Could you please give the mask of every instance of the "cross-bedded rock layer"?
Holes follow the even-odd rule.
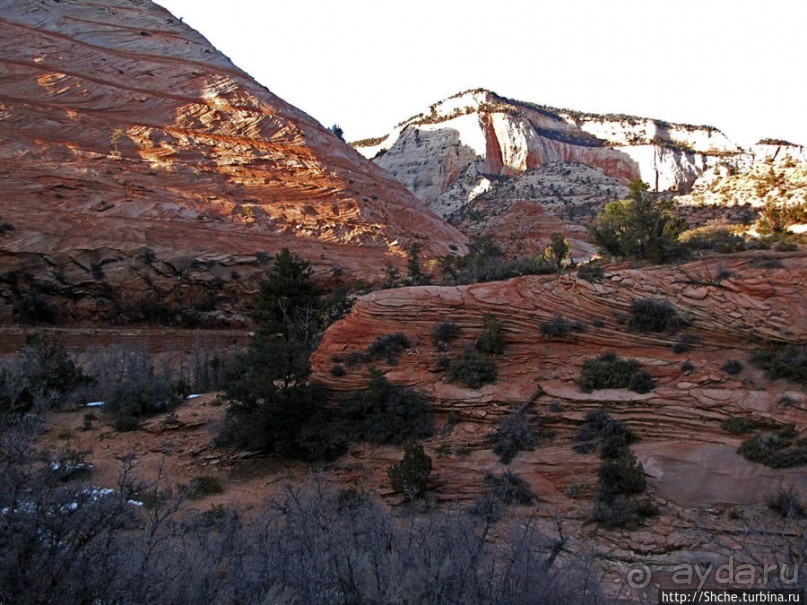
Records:
[[[446,254],[450,243],[462,248],[464,237],[426,209],[403,186],[355,152],[317,122],[260,86],[194,31],[152,2],[132,0],[63,2],[1,1],[0,6],[0,177],[4,191],[0,222],[11,226],[0,235],[6,318],[16,297],[33,289],[57,300],[66,319],[104,316],[95,306],[97,299],[140,299],[152,295],[179,305],[204,296],[205,283],[215,279],[216,297],[235,301],[250,289],[232,275],[246,278],[262,270],[254,258],[257,252],[273,254],[284,246],[311,260],[323,278],[337,268],[343,277],[377,280],[387,259],[401,258],[407,245],[420,240],[425,254]],[[175,287],[181,282],[193,282],[192,294],[184,295]],[[193,275],[192,261],[207,263],[205,274]],[[7,275],[12,269],[21,273],[12,280]]]

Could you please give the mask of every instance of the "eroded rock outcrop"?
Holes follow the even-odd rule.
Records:
[[[657,191],[676,195],[692,228],[720,218],[730,222],[751,222],[768,196],[787,203],[799,203],[804,200],[802,177],[794,176],[807,171],[807,155],[802,147],[782,141],[764,140],[748,150],[741,149],[714,127],[687,125],[625,115],[596,115],[511,100],[481,88],[460,93],[433,105],[426,111],[401,122],[386,136],[354,142],[353,146],[393,174],[432,209],[469,234],[491,233],[509,253],[537,253],[548,243],[550,232],[541,225],[555,223],[553,229],[568,236],[577,257],[590,257],[591,245],[581,227],[608,202],[626,196],[625,186],[631,179],[641,179]],[[537,227],[530,238],[524,238],[524,221],[532,221]],[[767,175],[772,169],[786,175],[778,180]],[[763,171],[766,189],[757,186]],[[512,232],[519,241],[515,245],[507,235]]]
[[[450,243],[462,247],[465,238],[425,208],[406,189],[311,118],[256,83],[194,31],[153,2],[135,0],[62,2],[1,1],[0,6],[0,176],[3,184],[2,228],[3,318],[8,319],[15,301],[27,294],[52,298],[65,319],[93,317],[91,306],[100,299],[113,306],[154,296],[181,305],[188,299],[203,299],[207,288],[200,282],[215,282],[215,297],[236,300],[249,288],[250,276],[263,271],[254,254],[273,254],[285,245],[313,262],[323,280],[335,269],[346,279],[377,279],[386,260],[402,257],[404,246],[419,240],[425,254],[446,254]],[[208,265],[199,275],[192,275],[201,262]],[[193,295],[179,292],[193,282]]]
[[[402,122],[390,133],[383,137],[355,142],[355,147],[397,177],[430,206],[451,186],[466,163],[473,160],[481,173],[512,176],[551,162],[573,162],[593,167],[624,184],[639,177],[659,190],[688,190],[700,174],[719,157],[739,154],[742,150],[713,127],[673,124],[660,120],[622,115],[597,115],[536,105],[505,98],[489,91],[479,89],[464,92],[432,105],[429,110]]]
[[[736,450],[748,436],[727,433],[722,423],[732,416],[779,426],[792,423],[803,436],[807,426],[807,398],[796,384],[783,380],[772,381],[748,360],[751,349],[773,343],[803,342],[807,334],[807,301],[800,284],[807,276],[807,253],[766,255],[754,252],[664,267],[607,269],[602,280],[594,284],[570,274],[558,278],[536,276],[458,287],[419,287],[376,292],[360,299],[349,316],[328,329],[313,362],[316,377],[338,392],[365,387],[368,364],[351,367],[342,362],[348,353],[363,350],[378,337],[402,331],[412,343],[411,349],[392,363],[373,361],[393,383],[408,385],[422,391],[437,409],[436,436],[426,441],[426,450],[434,458],[435,496],[440,501],[471,501],[484,491],[484,474],[509,468],[527,481],[541,500],[538,513],[551,526],[560,517],[570,534],[618,568],[638,560],[668,571],[676,564],[690,563],[705,543],[716,543],[765,509],[766,499],[780,489],[791,490],[804,503],[807,493],[803,468],[773,469],[744,459]],[[631,448],[644,465],[650,492],[661,511],[643,530],[608,532],[587,525],[597,484],[597,455],[575,453],[576,433],[586,413],[601,408],[628,424],[640,440]],[[493,314],[504,324],[505,354],[496,357],[497,381],[473,390],[450,380],[444,359],[456,357],[479,337],[485,314]],[[577,383],[583,361],[609,351],[638,360],[657,384],[645,395],[620,388],[583,393]],[[541,418],[538,448],[518,454],[509,465],[503,465],[491,451],[495,422],[505,414],[523,408]],[[649,297],[667,300],[688,323],[675,334],[635,331],[628,327],[632,301]],[[396,458],[390,449],[366,447],[353,452],[366,468],[351,478],[361,485],[375,486],[383,482],[382,468]],[[540,326],[557,315],[586,324],[586,330],[563,338],[544,338]],[[458,338],[440,351],[432,340],[436,324],[448,321],[458,326]],[[730,373],[725,362],[740,361],[740,373]],[[614,589],[627,588],[618,572]],[[690,345],[677,351],[675,345],[683,341]],[[346,372],[331,372],[340,362]]]

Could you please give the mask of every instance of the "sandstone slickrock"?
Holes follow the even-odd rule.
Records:
[[[403,187],[308,116],[254,82],[196,32],[152,2],[138,0],[70,1],[3,0],[0,4],[0,177],[3,189],[0,265],[4,274],[0,315],[8,321],[14,301],[29,292],[56,300],[62,319],[110,318],[109,306],[126,316],[128,303],[157,297],[180,306],[213,297],[234,304],[249,288],[250,277],[262,270],[255,253],[273,254],[285,245],[313,262],[321,278],[378,279],[385,261],[400,259],[407,244],[420,240],[424,255],[448,253],[450,243],[463,249],[464,237],[426,209]]]
[[[360,299],[349,316],[329,328],[312,360],[316,378],[338,393],[366,386],[368,364],[346,368],[344,376],[332,376],[330,369],[352,351],[363,350],[378,336],[403,331],[413,346],[393,364],[374,362],[392,382],[421,390],[437,409],[437,427],[447,427],[426,442],[426,451],[434,457],[435,497],[440,501],[471,501],[484,491],[484,472],[510,469],[529,483],[540,501],[538,514],[550,529],[559,517],[580,549],[595,547],[600,558],[614,566],[614,589],[625,589],[624,566],[639,559],[666,573],[676,564],[691,562],[699,551],[730,553],[715,546],[740,524],[765,511],[766,499],[780,489],[791,490],[803,503],[807,498],[804,468],[773,469],[746,460],[736,452],[745,437],[726,433],[721,423],[732,416],[783,425],[792,423],[803,436],[807,428],[807,400],[792,382],[771,380],[748,360],[751,349],[775,342],[803,342],[807,336],[807,301],[803,290],[794,286],[807,278],[807,252],[776,255],[782,266],[774,269],[759,268],[760,251],[707,259],[676,266],[606,269],[603,281],[593,284],[569,274],[560,277],[528,276],[501,282],[455,287],[428,286],[375,292]],[[626,423],[639,439],[632,449],[645,468],[650,494],[660,506],[660,517],[649,520],[646,529],[609,532],[587,525],[597,484],[598,455],[574,453],[575,434],[587,412],[602,408]],[[481,334],[484,314],[495,314],[504,325],[505,353],[496,357],[497,381],[474,390],[450,381],[442,356],[455,357]],[[638,360],[658,385],[645,395],[620,388],[582,393],[577,383],[583,361],[608,351]],[[518,454],[509,465],[503,465],[493,453],[491,438],[497,418],[526,406],[541,419],[538,448]],[[692,349],[681,354],[673,350],[681,334],[631,332],[628,325],[632,300],[648,297],[665,298],[691,323],[680,331],[692,336]],[[384,448],[368,448],[360,454],[367,468],[352,479],[372,487],[384,479],[377,469],[395,458]],[[586,331],[563,338],[543,338],[540,325],[558,314],[587,325]],[[442,352],[431,341],[436,324],[450,320],[458,327],[458,339]],[[742,361],[740,375],[731,375],[722,368],[728,360]],[[774,527],[773,516],[763,522]]]

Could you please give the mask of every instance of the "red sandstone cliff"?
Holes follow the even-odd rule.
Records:
[[[256,83],[197,33],[152,2],[133,0],[59,2],[26,0],[0,3],[0,175],[3,191],[0,222],[11,226],[0,236],[1,316],[8,321],[14,301],[30,293],[51,298],[65,319],[104,316],[96,303],[101,297],[120,307],[124,299],[156,297],[182,304],[195,302],[211,288],[217,298],[250,289],[240,279],[262,270],[254,254],[274,253],[284,246],[311,260],[322,277],[377,279],[387,258],[401,257],[404,246],[419,240],[426,255],[447,253],[449,244],[463,245],[464,237],[426,209],[407,190],[312,119]],[[177,282],[191,289],[185,295]],[[223,293],[220,282],[231,284]]]

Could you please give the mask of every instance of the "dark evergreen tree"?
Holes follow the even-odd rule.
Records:
[[[597,245],[604,251],[616,257],[632,257],[658,263],[669,261],[679,253],[677,242],[678,237],[686,225],[684,220],[676,215],[672,201],[659,199],[658,194],[649,192],[649,186],[642,181],[634,180],[629,185],[630,192],[627,199],[609,203],[594,223],[588,229]]]
[[[407,263],[409,283],[414,286],[425,285],[431,283],[429,276],[424,273],[421,267],[419,256],[421,246],[418,242],[414,242],[408,249],[409,258]]]
[[[298,338],[309,341],[320,328],[320,301],[321,289],[312,281],[313,269],[309,262],[291,253],[287,247],[275,256],[274,261],[260,285],[260,289],[256,299],[256,306],[253,316],[262,335],[282,335],[285,339]]]
[[[432,470],[432,460],[424,451],[422,445],[415,443],[410,443],[405,446],[403,459],[400,463],[390,466],[387,472],[394,490],[403,494],[406,500],[413,500],[421,496],[426,490],[428,479]]]
[[[285,457],[306,457],[310,455],[302,441],[303,430],[307,423],[312,422],[322,410],[325,399],[323,393],[307,381],[311,371],[309,359],[316,337],[321,328],[323,311],[319,296],[321,291],[312,281],[313,271],[309,262],[294,255],[285,247],[276,257],[260,287],[253,316],[259,325],[247,351],[230,366],[225,396],[230,405],[228,409],[229,429],[223,439],[238,446],[253,449],[264,449]]]

